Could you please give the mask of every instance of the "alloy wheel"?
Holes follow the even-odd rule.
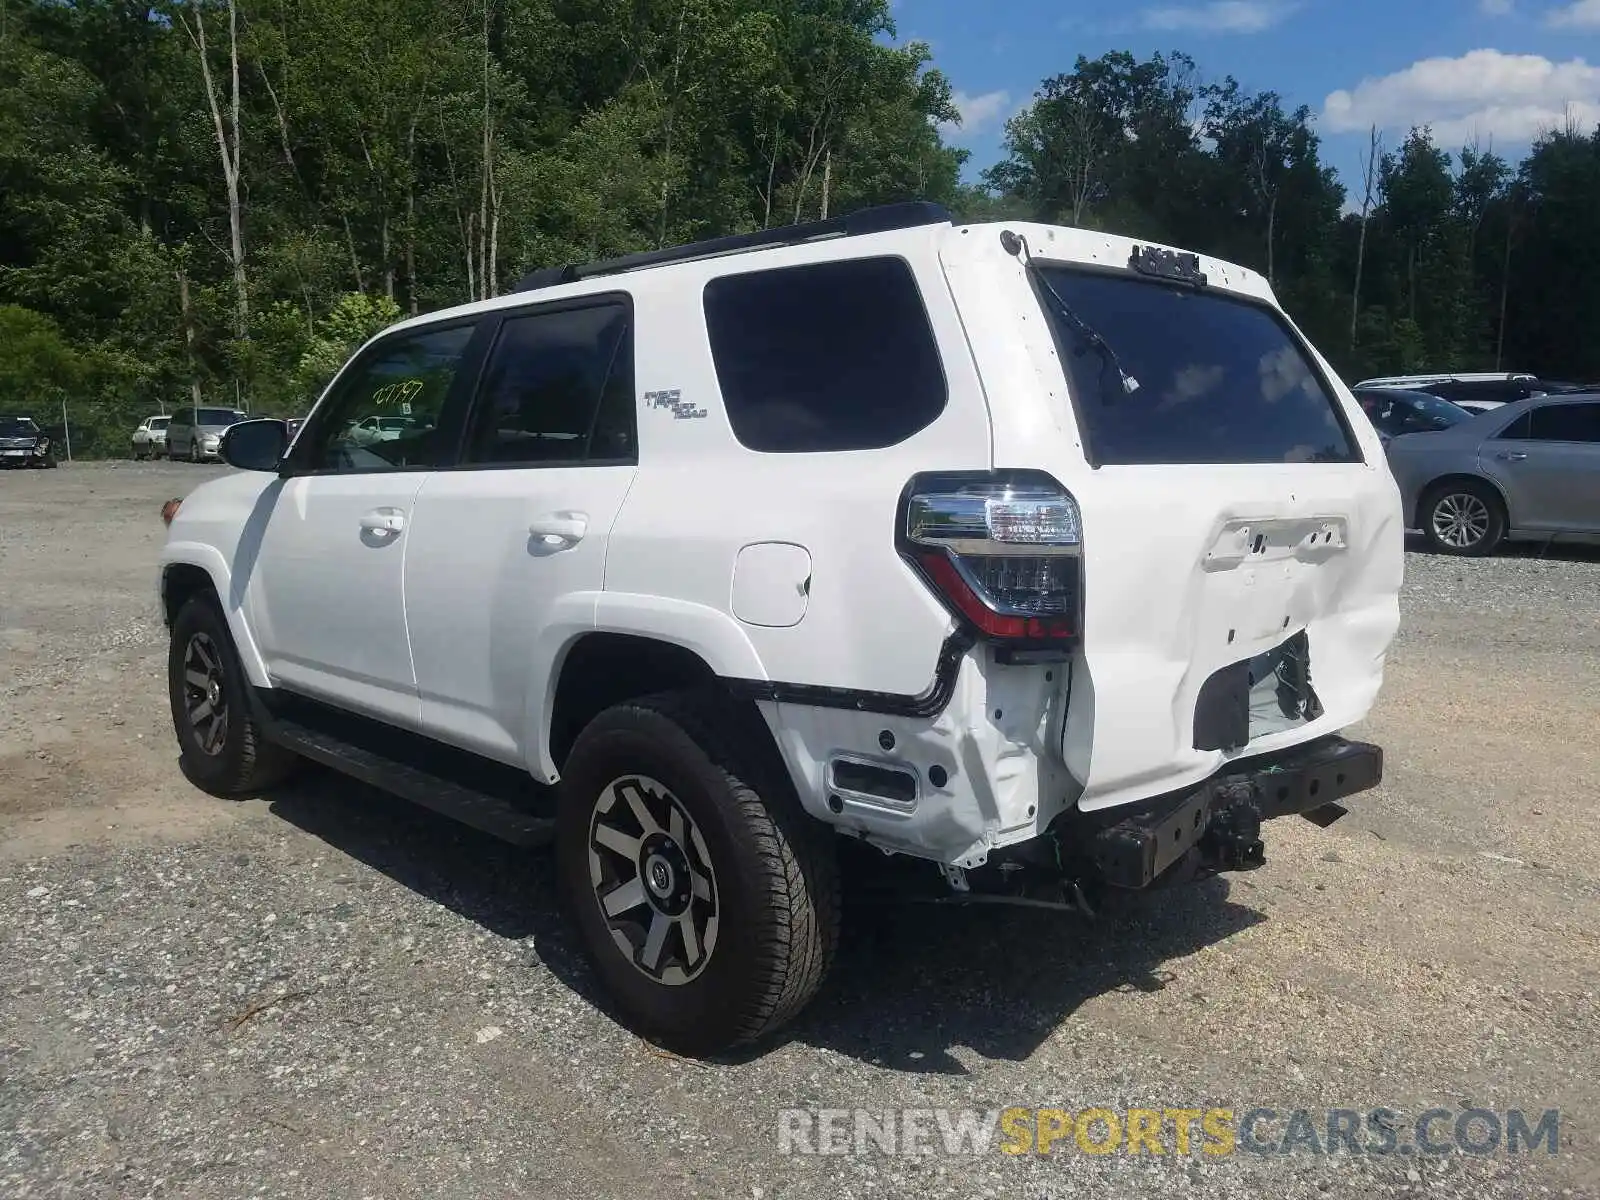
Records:
[[[1463,550],[1471,549],[1483,541],[1489,532],[1491,516],[1488,506],[1482,498],[1469,492],[1446,493],[1435,503],[1431,517],[1432,531],[1441,543],[1454,549]]]
[[[184,662],[184,691],[185,711],[199,747],[206,755],[214,757],[222,753],[227,739],[229,711],[224,692],[223,660],[216,644],[207,633],[195,633],[190,638],[185,649]]]
[[[589,874],[593,895],[617,948],[636,969],[659,984],[682,985],[699,976],[713,957],[720,925],[717,884],[704,836],[679,799],[662,784],[645,776],[629,775],[614,780],[601,791],[591,817],[588,846]]]

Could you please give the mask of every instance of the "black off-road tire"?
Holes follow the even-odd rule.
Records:
[[[1485,556],[1493,553],[1503,540],[1507,529],[1507,516],[1502,498],[1490,484],[1468,479],[1456,479],[1430,486],[1419,505],[1420,524],[1429,547],[1437,553],[1469,557]]]
[[[759,714],[715,694],[665,693],[604,710],[581,732],[565,765],[560,786],[556,847],[562,897],[589,961],[625,1022],[632,1030],[678,1053],[701,1056],[757,1040],[792,1019],[818,991],[835,956],[839,927],[839,880],[833,831],[804,812],[763,728]],[[590,872],[591,838],[598,807],[613,782],[635,775],[663,784],[702,834],[716,891],[717,940],[699,973],[676,985],[659,982],[641,969],[613,938]]]
[[[180,750],[180,766],[187,778],[203,790],[224,798],[259,792],[286,780],[301,762],[296,755],[265,739],[252,704],[251,685],[239,659],[231,634],[214,596],[204,592],[186,601],[171,625],[168,668],[171,715]],[[220,694],[227,707],[227,719],[215,753],[207,753],[195,721],[190,719],[186,660],[197,637],[218,660]]]

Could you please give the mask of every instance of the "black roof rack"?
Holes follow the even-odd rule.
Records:
[[[907,202],[868,208],[838,217],[702,241],[587,264],[539,269],[524,276],[515,289],[519,292],[542,289],[598,276],[618,274],[655,266],[814,241],[954,222],[945,207],[929,202]]]

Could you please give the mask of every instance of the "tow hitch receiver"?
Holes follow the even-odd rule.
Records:
[[[1265,864],[1261,822],[1297,813],[1326,828],[1347,811],[1335,801],[1379,784],[1382,774],[1382,750],[1377,746],[1333,737],[1281,754],[1236,764],[1191,792],[1159,798],[1092,836],[1088,853],[1101,879],[1114,887],[1142,889],[1182,864],[1191,867],[1190,873],[1252,870]]]

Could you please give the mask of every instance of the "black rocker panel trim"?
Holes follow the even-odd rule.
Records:
[[[723,683],[737,695],[752,699],[916,718],[932,718],[943,712],[952,698],[962,659],[976,642],[969,630],[961,629],[951,634],[943,644],[936,665],[933,682],[922,693],[912,695],[776,681],[724,678]]]
[[[378,720],[358,715],[283,689],[252,689],[253,711],[267,739],[315,762],[513,844],[529,848],[548,844],[554,837],[553,794],[525,772]]]

